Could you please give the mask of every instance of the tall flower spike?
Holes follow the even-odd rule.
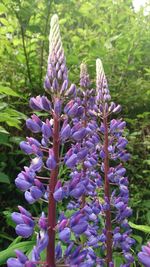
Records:
[[[103,67],[102,61],[98,58],[96,61],[96,83],[97,97],[97,101],[104,102],[106,102],[110,100],[111,98],[108,87],[107,81]]]
[[[113,103],[109,103],[110,97],[107,82],[103,68],[101,60],[97,58],[96,65],[96,71],[97,79],[96,77],[97,93],[97,102],[99,111],[97,115],[101,115],[100,116],[102,120],[99,134],[101,137],[102,142],[100,145],[100,158],[102,176],[104,177],[104,202],[102,206],[102,210],[105,215],[105,227],[103,230],[103,240],[101,240],[104,244],[106,255],[106,261],[107,267],[114,266],[113,261],[113,251],[116,249],[121,248],[124,255],[124,258],[127,264],[122,266],[129,266],[134,260],[133,256],[129,253],[130,251],[130,247],[134,244],[134,240],[129,237],[131,230],[129,225],[127,219],[132,213],[131,209],[128,206],[129,192],[128,187],[128,179],[125,175],[126,171],[122,163],[118,164],[116,161],[120,160],[125,161],[129,158],[129,154],[126,152],[125,148],[127,141],[123,136],[123,130],[126,124],[125,122],[120,119],[111,119],[110,115],[119,111],[121,106],[117,106]],[[109,164],[113,163],[113,167]]]
[[[83,62],[80,66],[80,86],[84,88],[88,88],[90,86],[90,82],[89,75],[87,71],[87,65],[84,63]]]
[[[62,94],[66,91],[68,84],[68,73],[66,65],[66,62],[63,49],[62,44],[60,33],[58,18],[56,14],[52,17],[50,25],[49,44],[49,50],[48,65],[47,74],[45,80],[45,88],[46,90],[54,93],[55,95]]]

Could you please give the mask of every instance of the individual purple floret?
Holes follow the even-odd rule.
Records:
[[[36,267],[36,264],[29,260],[27,256],[19,250],[15,250],[15,251],[17,258],[9,258],[7,261],[7,266],[10,267]]]
[[[12,213],[12,217],[13,221],[17,224],[16,229],[15,227],[17,235],[21,236],[25,238],[27,238],[33,234],[35,224],[30,213],[28,213],[25,209],[20,206],[19,207],[20,213],[16,212],[14,212]]]
[[[142,247],[142,251],[138,253],[138,258],[141,264],[142,263],[145,267],[149,267],[150,265],[150,242],[148,242],[147,245],[143,246]]]

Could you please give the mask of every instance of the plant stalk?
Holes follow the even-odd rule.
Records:
[[[110,206],[110,186],[108,178],[109,162],[108,142],[108,123],[107,114],[104,114],[104,118],[103,120],[105,132],[104,137],[104,151],[105,155],[104,164],[104,173],[105,181],[104,188],[105,196],[107,199],[109,206]],[[112,228],[111,217],[111,213],[110,208],[109,209],[105,211],[106,219],[105,227],[106,229],[106,250],[107,252],[106,257],[106,261],[107,267],[109,267],[109,263],[112,262]]]
[[[48,231],[49,241],[47,249],[47,267],[56,267],[55,258],[55,236],[56,216],[56,204],[55,200],[53,196],[54,191],[57,181],[58,174],[59,170],[59,165],[57,164],[56,168],[53,170],[51,172],[49,184],[49,194],[48,213]],[[54,125],[53,132],[54,130],[53,139],[53,150],[55,159],[58,164],[59,162],[59,153],[60,143],[59,138],[60,122],[59,118],[55,113],[53,117],[54,121]]]

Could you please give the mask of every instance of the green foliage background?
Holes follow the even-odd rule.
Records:
[[[0,245],[4,250],[11,242],[15,236],[15,232],[11,227],[10,212],[15,209],[17,205],[23,203],[23,197],[14,186],[14,180],[17,174],[27,162],[20,150],[18,144],[28,133],[25,127],[25,119],[31,112],[28,106],[28,101],[31,95],[34,96],[43,93],[43,82],[46,71],[47,58],[48,54],[48,45],[49,23],[51,16],[55,13],[59,14],[61,31],[69,70],[70,80],[78,84],[79,80],[79,65],[83,61],[88,64],[90,74],[94,87],[95,79],[95,61],[98,56],[102,59],[109,83],[113,101],[123,104],[123,115],[127,122],[128,129],[126,133],[129,143],[128,148],[132,156],[126,167],[127,167],[130,183],[131,206],[133,209],[133,215],[131,219],[131,225],[134,229],[133,234],[137,241],[135,249],[135,254],[140,248],[142,243],[148,240],[150,232],[150,228],[143,228],[136,225],[143,225],[150,226],[150,201],[149,196],[150,156],[149,152],[150,148],[150,67],[150,13],[144,16],[142,8],[137,14],[133,8],[131,0],[51,0],[1,0],[0,5],[0,86],[0,180],[0,217],[2,218],[0,222]]]

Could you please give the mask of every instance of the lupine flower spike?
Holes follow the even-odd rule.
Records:
[[[113,119],[112,115],[119,112],[121,108],[113,102],[109,103],[111,98],[106,78],[102,64],[101,60],[97,58],[96,65],[96,71],[97,77],[96,81],[97,91],[97,103],[99,110],[98,115],[102,120],[99,130],[99,134],[101,138],[102,142],[99,148],[99,153],[101,160],[101,172],[104,178],[104,201],[102,209],[105,215],[104,244],[105,249],[106,253],[106,262],[108,267],[113,266],[113,251],[118,248],[121,248],[126,262],[126,264],[120,266],[128,266],[134,261],[133,257],[130,253],[130,248],[134,241],[129,235],[131,232],[127,219],[132,213],[131,209],[128,206],[129,195],[128,184],[128,179],[126,175],[125,176],[126,171],[123,166],[123,162],[129,159],[129,155],[126,151],[125,148],[128,143],[126,139],[123,135],[123,131],[126,124],[122,119]],[[117,163],[120,159],[121,163]],[[111,165],[113,161],[113,168]]]

